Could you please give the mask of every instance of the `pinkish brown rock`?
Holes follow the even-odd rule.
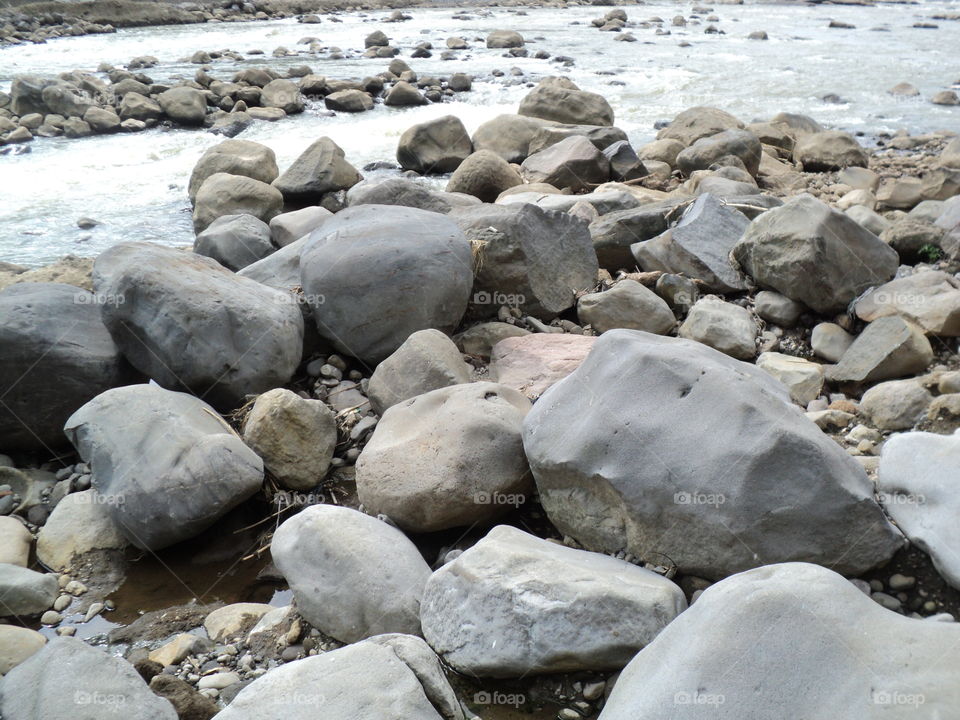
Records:
[[[539,397],[551,386],[573,372],[582,362],[592,347],[595,337],[569,334],[534,334],[526,336],[506,338],[495,345],[492,351],[490,370],[491,376],[494,381],[515,389],[532,399]]]

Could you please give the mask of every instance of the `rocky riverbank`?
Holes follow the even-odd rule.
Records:
[[[887,717],[890,707],[951,717],[959,701],[953,646],[960,637],[960,562],[952,479],[960,460],[960,138],[949,132],[859,138],[792,112],[750,121],[715,107],[693,106],[661,125],[653,142],[633,147],[606,97],[562,76],[533,85],[517,108],[469,132],[454,114],[411,125],[398,137],[393,176],[372,180],[331,137],[319,137],[285,166],[267,145],[233,136],[206,150],[184,182],[196,237],[192,249],[124,240],[92,259],[68,258],[46,269],[0,266],[0,715],[9,720],[76,718],[473,718],[705,717]],[[390,61],[389,71],[355,84],[255,67],[227,80],[202,67],[192,82],[159,88],[137,68],[102,70],[124,107],[159,107],[154,123],[193,115],[187,125],[221,127],[232,117],[293,113],[309,84],[332,110],[442,101],[463,79],[425,79],[396,57],[385,31],[376,31],[363,52]],[[11,98],[21,122],[28,102],[44,124],[92,75],[18,81]],[[187,590],[177,602],[119,592],[146,556]],[[601,12],[589,31],[628,35],[629,15],[620,8]],[[527,51],[522,33],[502,29],[482,42],[508,55]],[[271,583],[277,595],[217,585],[237,572]],[[170,554],[198,567],[217,567],[206,584],[179,572]]]

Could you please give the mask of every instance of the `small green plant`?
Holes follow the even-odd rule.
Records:
[[[918,251],[918,255],[921,260],[928,263],[934,263],[941,259],[944,254],[941,248],[933,244],[927,243],[920,247]]]

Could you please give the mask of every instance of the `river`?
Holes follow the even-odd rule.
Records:
[[[616,121],[636,146],[655,138],[654,124],[692,105],[717,105],[748,121],[767,118],[780,111],[805,112],[825,124],[870,136],[903,128],[916,132],[960,128],[960,108],[932,105],[928,97],[960,80],[960,21],[930,20],[936,14],[960,12],[959,3],[940,1],[917,5],[815,6],[755,4],[714,6],[721,34],[704,34],[706,24],[671,27],[671,17],[690,14],[691,4],[665,3],[625,7],[632,22],[661,16],[670,35],[657,35],[654,28],[632,28],[638,42],[614,42],[614,33],[598,32],[589,22],[610,8],[493,10],[411,9],[412,21],[384,24],[388,12],[339,15],[340,23],[300,24],[294,20],[135,28],[111,34],[59,39],[46,44],[0,48],[0,89],[8,89],[13,76],[23,73],[52,74],[75,69],[94,71],[102,61],[121,66],[136,55],[155,55],[161,64],[145,71],[157,82],[194,75],[198,66],[183,61],[197,50],[265,51],[240,62],[215,60],[210,74],[228,80],[237,68],[265,64],[277,68],[307,64],[316,73],[339,79],[364,77],[384,70],[389,61],[360,58],[365,35],[382,28],[417,73],[439,75],[466,72],[475,76],[474,89],[452,102],[411,109],[376,108],[360,115],[325,116],[322,105],[310,106],[304,114],[275,123],[257,123],[240,136],[273,147],[282,170],[318,136],[333,137],[354,165],[393,159],[399,135],[410,125],[444,114],[457,114],[470,131],[500,113],[514,112],[530,81],[562,71],[585,89],[605,94],[616,112]],[[29,154],[0,156],[0,260],[36,267],[69,253],[91,256],[119,241],[142,240],[182,245],[193,241],[186,184],[191,168],[205,149],[223,139],[205,131],[154,129],[143,133],[75,139],[36,139]],[[531,58],[508,58],[476,41],[451,62],[439,59],[447,37],[457,34],[473,41],[496,29],[518,29],[527,39]],[[298,41],[310,35],[353,54],[340,60],[307,53]],[[887,94],[887,89],[904,80],[919,87],[920,97],[903,99]],[[411,48],[428,39],[436,48],[433,59],[409,59]],[[539,49],[576,59],[573,67],[531,57]],[[276,59],[270,53],[279,46],[302,51],[297,57]],[[75,221],[85,215],[101,222],[91,230],[80,230]],[[831,18],[856,26],[852,29],[828,29]],[[746,39],[754,30],[766,30],[768,41]],[[826,93],[837,93],[845,103],[823,102]],[[933,21],[939,29],[912,27]]]

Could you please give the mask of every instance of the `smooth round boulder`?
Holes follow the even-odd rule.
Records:
[[[59,637],[50,641],[41,649],[9,672],[0,683],[0,715],[11,720],[78,720],[82,718],[95,718],[99,720],[129,720],[133,718],[155,720],[178,720],[177,713],[168,701],[155,695],[130,663],[92,646],[81,640],[68,637]]]
[[[188,186],[188,195],[193,203],[201,186],[206,179],[217,173],[225,173],[244,176],[266,183],[272,183],[277,177],[279,172],[274,151],[266,146],[252,141],[239,139],[229,139],[207,149],[192,170]]]
[[[207,108],[206,97],[203,91],[187,86],[179,86],[165,91],[158,96],[158,102],[162,110],[170,119],[179,124],[193,126],[202,125],[205,117]]]
[[[384,514],[408,532],[431,532],[490,520],[514,509],[525,501],[532,489],[532,481],[523,451],[521,433],[523,419],[530,408],[530,401],[517,391],[494,383],[478,382],[440,388],[391,406],[385,413],[357,461],[356,474],[358,495],[366,510]]]
[[[468,193],[486,203],[493,203],[503,191],[522,184],[523,180],[515,169],[500,156],[489,150],[480,150],[474,152],[465,159],[454,172],[446,187],[446,192]]]
[[[400,530],[375,518],[345,507],[328,505],[313,505],[282,523],[273,536],[271,551],[273,560],[293,591],[299,612],[312,626],[344,643],[353,643],[383,633],[399,632],[420,635],[420,602],[425,584],[431,572],[416,547]]]
[[[490,33],[486,39],[486,47],[492,49],[501,49],[518,48],[523,47],[525,43],[522,35],[516,31],[508,30],[497,30]]]
[[[388,205],[358,205],[339,212],[311,234],[300,258],[301,284],[321,335],[331,341],[338,350],[369,363],[377,363],[392,353],[414,332],[432,327],[450,334],[457,327],[466,309],[473,279],[470,243],[455,223],[446,216],[419,209]]]
[[[612,126],[614,122],[614,112],[605,98],[599,94],[583,91],[570,81],[559,81],[555,78],[547,78],[527,94],[521,102],[517,114],[540,119],[578,125]]]
[[[195,232],[199,233],[206,229],[213,221],[222,216],[244,214],[251,215],[266,223],[281,212],[283,207],[283,197],[279,190],[266,183],[247,177],[223,173],[217,173],[207,178],[200,187],[196,195],[193,216],[193,224]]]

